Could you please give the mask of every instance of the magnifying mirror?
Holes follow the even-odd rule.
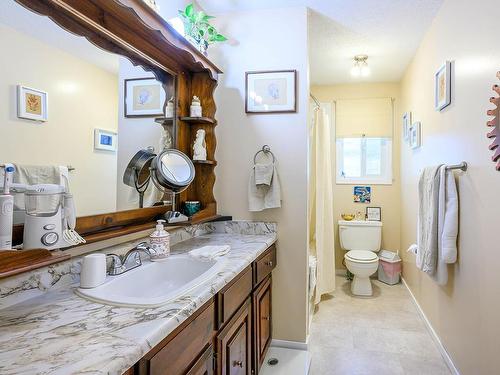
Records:
[[[152,162],[151,174],[153,183],[160,189],[163,188],[169,190],[172,195],[171,201],[172,203],[172,211],[170,211],[164,216],[168,223],[173,223],[187,221],[188,217],[176,211],[176,207],[175,194],[180,193],[188,187],[194,179],[195,175],[195,169],[193,164],[187,155],[175,149],[167,149],[160,153]]]
[[[153,181],[154,183],[177,193],[182,191],[189,186],[194,179],[195,175],[195,169],[191,160],[183,153],[175,149],[167,149],[160,153],[153,161]]]
[[[128,164],[123,176],[123,180],[124,184],[135,188],[139,195],[139,208],[144,208],[144,194],[149,185],[151,164],[156,156],[152,149],[144,149],[137,152]]]

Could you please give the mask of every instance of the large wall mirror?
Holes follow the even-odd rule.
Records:
[[[124,182],[127,166],[140,149],[158,155],[165,149],[175,148],[175,77],[164,73],[159,81],[148,67],[135,66],[126,58],[103,50],[82,37],[69,33],[48,18],[34,13],[13,1],[1,1],[0,6],[0,48],[3,52],[0,66],[0,164],[13,163],[16,167],[14,182],[30,184],[50,183],[61,184],[69,180],[69,189],[73,195],[77,217],[101,214],[163,204],[165,195],[151,183],[141,187],[144,191],[144,199],[140,203],[139,194],[133,184]],[[15,197],[15,210],[20,211],[24,208],[23,197]],[[22,222],[21,215],[15,215],[15,222]]]

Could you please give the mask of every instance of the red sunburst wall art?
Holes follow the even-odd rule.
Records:
[[[500,172],[500,97],[491,97],[490,102],[494,104],[497,108],[490,110],[486,113],[494,118],[487,122],[488,127],[494,128],[486,136],[494,141],[489,145],[489,149],[493,151],[492,161],[496,163],[496,169]],[[493,86],[493,90],[500,96],[500,87],[497,83]],[[496,77],[500,79],[500,72],[498,72]]]

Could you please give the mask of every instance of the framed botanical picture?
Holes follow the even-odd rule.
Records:
[[[371,187],[369,186],[354,186],[353,194],[355,203],[371,203]]]
[[[163,110],[166,99],[166,95],[161,82],[158,81],[154,78],[135,78],[133,79],[127,79],[124,81],[125,99],[125,117],[148,117],[163,116]]]
[[[417,148],[421,146],[421,124],[420,122],[416,122],[410,127],[409,136],[409,144],[412,149],[413,149]]]
[[[117,133],[115,132],[102,129],[94,129],[94,149],[102,151],[109,151],[113,152],[117,150]]]
[[[408,141],[409,139],[409,132],[411,125],[411,112],[405,112],[403,116],[403,136],[405,141]]]
[[[297,70],[284,70],[282,71],[270,71],[248,72],[246,74],[245,113],[292,113],[297,111],[296,103],[297,79]]]
[[[366,210],[366,217],[368,221],[381,221],[381,207],[367,207]]]
[[[20,118],[44,122],[48,120],[48,93],[40,90],[19,85],[17,87],[17,116]]]
[[[443,110],[446,107],[451,104],[451,62],[447,61],[446,63],[441,66],[435,75],[435,109],[439,111]]]

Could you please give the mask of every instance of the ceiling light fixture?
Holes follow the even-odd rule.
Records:
[[[371,71],[369,67],[367,62],[368,56],[366,55],[356,55],[354,58],[354,64],[352,68],[351,69],[351,75],[354,77],[366,77],[370,75]]]

